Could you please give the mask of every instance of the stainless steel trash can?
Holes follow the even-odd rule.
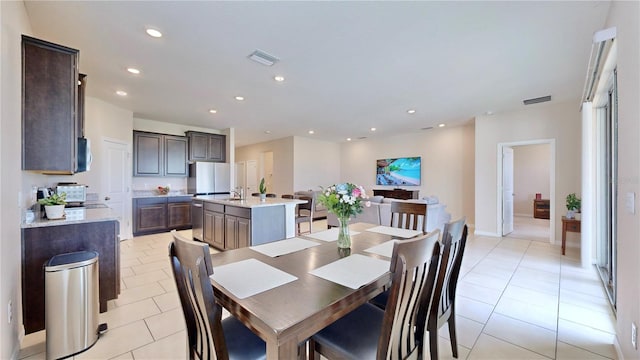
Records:
[[[46,341],[46,359],[59,359],[74,355],[91,347],[98,340],[98,322],[99,304],[98,253],[94,251],[83,251],[57,255],[51,258],[45,265],[45,319]]]

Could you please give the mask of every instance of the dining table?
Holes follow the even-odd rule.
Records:
[[[266,359],[307,359],[305,344],[310,337],[328,325],[339,319],[385,290],[389,288],[391,279],[390,262],[393,241],[402,237],[393,236],[393,229],[372,224],[356,223],[350,225],[352,243],[350,249],[339,249],[337,245],[337,228],[321,232],[303,235],[297,237],[255,247],[248,247],[212,254],[213,274],[210,278],[217,301],[234,316],[266,342]],[[328,280],[322,273],[331,273],[330,268],[339,271],[344,278],[343,284]],[[274,286],[266,285],[272,273],[280,282]],[[336,268],[332,266],[351,262],[355,268]],[[249,291],[247,286],[257,286],[259,290]],[[366,275],[362,274],[373,269],[377,273]],[[401,234],[405,238],[420,234]],[[361,285],[356,281],[365,281]]]

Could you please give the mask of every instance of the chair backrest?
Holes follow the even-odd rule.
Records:
[[[392,283],[382,325],[382,331],[378,342],[377,359],[399,359],[416,358],[416,354],[422,355],[425,331],[426,314],[431,300],[441,252],[438,240],[440,234],[437,230],[431,233],[409,240],[397,241],[394,246],[391,262]]]
[[[200,308],[193,293],[192,273],[199,271],[208,275],[212,274],[212,268],[208,245],[188,240],[177,234],[175,230],[171,232],[175,240],[169,244],[169,256],[185,320],[187,335],[187,343],[189,359],[210,359],[214,357],[212,352],[221,353],[217,358],[222,359],[227,351],[222,333],[220,319],[222,308],[213,308],[209,310],[212,314],[205,322],[202,317],[203,312]],[[214,320],[218,317],[217,324],[210,319],[212,315]],[[199,270],[198,259],[204,270]],[[209,286],[212,293],[213,288]],[[219,314],[215,315],[217,310]]]
[[[395,201],[391,203],[391,221],[390,226],[395,227],[414,230],[420,230],[426,233],[426,224],[427,204],[423,203],[403,202]]]
[[[298,214],[303,216],[305,217],[309,216],[309,217],[313,218],[313,213],[315,205],[313,197],[303,196],[298,196],[296,197],[300,200],[304,200],[308,201],[305,203],[297,204]],[[301,213],[301,210],[305,210],[305,211]]]
[[[276,194],[272,193],[268,193],[267,192],[266,197],[271,198],[276,198],[277,196]]]
[[[294,195],[290,194],[284,194],[280,197],[282,198],[289,199],[293,199],[295,198]]]
[[[427,326],[431,329],[437,329],[449,318],[452,307],[455,301],[455,296],[460,269],[467,238],[468,228],[465,223],[466,219],[464,217],[448,223],[444,226],[442,242],[444,248],[450,248],[446,261],[444,261],[444,255],[439,271],[438,278],[442,277],[442,283],[439,282],[434,290],[434,296],[438,296],[434,301],[434,305],[430,311],[429,318]],[[437,304],[435,300],[438,300]]]
[[[260,195],[260,193],[255,193],[255,192],[250,195],[253,197],[259,197]]]

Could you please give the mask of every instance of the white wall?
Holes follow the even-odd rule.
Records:
[[[382,138],[374,138],[342,144],[340,181],[349,181],[364,186],[368,194],[372,196],[372,189],[393,188],[388,186],[376,186],[376,159],[412,156],[421,156],[422,168],[422,176],[421,187],[403,187],[407,189],[420,190],[420,197],[432,195],[438,196],[440,202],[447,205],[447,211],[451,213],[453,218],[465,215],[469,224],[474,224],[474,174],[473,154],[474,142],[473,132],[474,126],[470,124],[465,126],[439,128],[414,133]]]
[[[549,178],[550,170],[549,168],[550,144],[539,144],[535,145],[513,146],[514,154],[514,215],[533,217],[533,201],[536,193],[541,193],[542,199],[550,199],[550,193]]]
[[[0,359],[16,358],[19,350],[19,335],[22,329],[20,286],[21,276],[20,264],[21,254],[20,229],[22,200],[20,202],[21,179],[21,34],[31,35],[31,28],[23,2],[0,1],[0,48],[0,159],[2,165],[0,169],[0,201],[3,205],[0,209],[0,246],[2,250],[0,258]],[[13,318],[11,324],[8,323],[7,306],[10,301],[13,305]]]
[[[235,162],[253,160],[257,161],[258,167],[258,179],[264,176],[264,152],[273,152],[273,188],[267,190],[271,193],[282,194],[290,194],[295,190],[293,181],[294,177],[293,163],[294,155],[294,137],[289,137],[280,139],[241,147],[235,149]]]
[[[497,114],[490,116],[480,116],[476,118],[475,175],[475,196],[476,232],[500,236],[497,213],[498,206],[497,181],[497,158],[498,144],[503,143],[549,139],[556,139],[556,180],[555,185],[556,197],[550,205],[555,211],[556,216],[564,212],[564,198],[569,193],[575,192],[580,196],[581,176],[580,154],[581,138],[581,116],[578,110],[579,99],[574,102],[554,103],[531,105],[521,111]],[[560,240],[561,222],[556,220],[555,238]]]
[[[631,322],[640,325],[640,258],[640,242],[638,238],[640,227],[638,204],[640,191],[640,146],[638,142],[640,135],[640,77],[640,2],[611,2],[611,10],[605,27],[617,26],[617,67],[618,77],[618,158],[619,162],[618,207],[618,220],[617,225],[618,235],[617,264],[618,268],[617,305],[617,339],[625,359],[640,359],[640,351],[631,346],[630,336]],[[634,193],[636,205],[635,213],[630,213],[625,206],[625,195]]]
[[[293,188],[295,191],[304,190],[318,190],[322,187],[325,187],[341,181],[340,176],[340,163],[341,159],[340,150],[340,145],[337,143],[318,140],[302,137],[294,137],[294,160],[293,164],[294,174],[294,181]]]

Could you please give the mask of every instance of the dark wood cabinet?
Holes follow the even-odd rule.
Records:
[[[133,219],[134,227],[133,232],[135,236],[163,232],[175,229],[187,229],[191,227],[191,196],[171,196],[169,197],[160,197],[138,198],[133,199]]]
[[[192,197],[188,197],[169,197],[167,200],[167,226],[168,230],[175,229],[180,229],[187,228],[191,226],[191,201]]]
[[[188,175],[187,152],[188,142],[186,137],[179,136],[165,135],[164,138],[164,176],[181,176],[185,177]]]
[[[78,130],[78,50],[22,35],[22,169],[36,171],[49,174],[74,174],[77,168],[77,138],[81,136]]]
[[[224,223],[225,225],[225,249],[235,249],[243,247],[248,247],[251,243],[251,209],[245,208],[226,206],[225,211]]]
[[[147,176],[160,177],[165,176],[174,177],[185,177],[188,175],[187,158],[187,146],[188,142],[186,137],[138,131],[134,131],[134,157],[133,161],[134,171],[134,176]]]
[[[45,321],[45,277],[42,265],[53,256],[65,253],[79,251],[96,251],[99,255],[99,294],[100,312],[107,312],[107,301],[117,298],[120,291],[120,258],[119,223],[115,220],[52,226],[46,226],[22,229],[22,302],[23,322],[26,335],[44,329]]]
[[[546,199],[534,199],[533,206],[533,216],[534,218],[545,219],[550,219],[550,200]]]
[[[204,207],[203,240],[218,249],[225,249],[225,224],[224,205],[216,204],[205,202]]]
[[[186,134],[189,141],[189,162],[199,161],[226,162],[226,136],[219,134],[213,134],[191,131],[187,131]]]
[[[419,191],[417,190],[392,189],[389,190],[385,189],[374,189],[373,192],[374,196],[383,196],[386,198],[403,199],[401,200],[418,199],[419,197]]]

